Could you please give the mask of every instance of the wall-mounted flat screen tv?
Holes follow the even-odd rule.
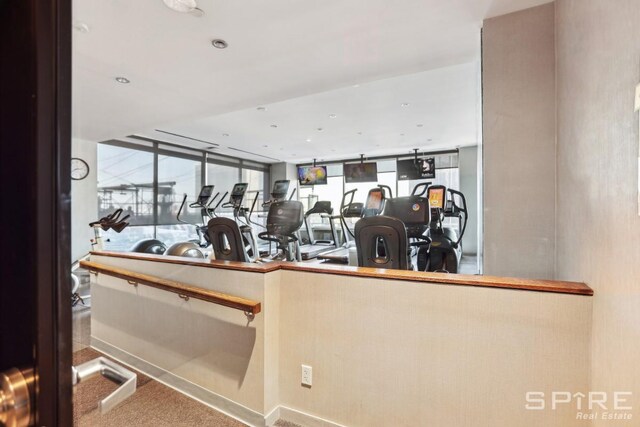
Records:
[[[434,179],[436,174],[435,161],[434,156],[429,158],[416,159],[398,160],[397,163],[397,174],[398,180]]]
[[[358,163],[344,164],[344,169],[343,171],[346,183],[376,182],[378,181],[377,174],[377,162],[372,162],[364,163]]]
[[[300,185],[327,185],[327,170],[326,166],[303,166],[298,168],[298,179]]]

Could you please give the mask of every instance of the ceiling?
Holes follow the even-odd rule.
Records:
[[[480,29],[483,19],[549,2],[545,0],[330,0],[315,3],[293,0],[197,1],[206,14],[200,18],[171,11],[159,0],[74,0],[74,25],[84,24],[89,31],[73,31],[73,137],[99,141],[136,134],[200,148],[204,143],[156,132],[155,128],[220,145],[213,151],[264,161],[304,161],[314,158],[335,158],[400,152],[412,148],[441,148],[477,144],[479,76]],[[224,38],[230,46],[223,50],[212,47],[213,38]],[[115,82],[117,75],[130,79],[129,85]]]

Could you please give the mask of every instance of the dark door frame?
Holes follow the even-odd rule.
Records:
[[[70,241],[71,61],[71,0],[0,0],[0,176],[2,185],[0,196],[0,370],[14,366],[22,368],[34,367],[36,372],[35,423],[51,427],[72,425],[71,350],[72,346],[70,295]]]

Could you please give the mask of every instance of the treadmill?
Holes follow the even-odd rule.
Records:
[[[303,245],[300,248],[302,260],[309,260],[317,257],[324,252],[331,250],[336,249],[338,244],[338,237],[334,222],[333,209],[330,201],[317,201],[313,207],[304,214],[304,222],[309,240],[309,244]],[[324,219],[329,219],[329,224],[332,237],[332,240],[315,240],[314,237],[313,227],[309,226],[308,218],[313,214],[319,215]]]
[[[384,208],[386,197],[386,190],[391,198],[392,196],[391,189],[386,186],[380,185],[368,191],[366,203],[352,202],[357,189],[351,190],[344,194],[341,204],[340,214],[341,224],[343,228],[343,234],[345,237],[345,242],[342,247],[326,252],[320,254],[317,258],[326,262],[332,263],[349,264],[349,249],[355,246],[355,236],[349,227],[346,218],[359,218],[380,215]],[[349,196],[349,202],[346,201]]]

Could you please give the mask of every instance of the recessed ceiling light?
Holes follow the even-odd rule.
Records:
[[[226,137],[231,136],[227,133],[223,133],[222,136]]]
[[[90,30],[89,26],[87,24],[77,21],[79,22],[74,23],[73,26],[74,30],[75,30],[81,33],[88,33]]]
[[[313,140],[310,139],[306,139],[306,142],[310,142]]]
[[[220,49],[224,49],[228,47],[228,43],[224,40],[220,39],[213,39],[211,42],[212,45],[216,48]]]
[[[354,88],[356,88],[360,87],[360,84],[357,84],[353,85]]]
[[[188,13],[193,11],[197,6],[196,0],[163,0],[164,4],[171,9],[178,12],[184,13]]]
[[[270,125],[271,128],[275,128],[279,127],[275,124]]]
[[[407,107],[411,104],[407,103],[402,103],[401,106],[403,107]]]
[[[266,107],[261,106],[259,107],[255,108],[259,111],[266,111]]]
[[[335,114],[331,114],[330,113],[329,118],[333,119],[337,117],[337,115]]]
[[[131,83],[130,82],[130,80],[125,77],[116,77],[115,80],[120,83],[125,84]]]
[[[417,127],[421,128],[422,126],[423,128],[423,124],[417,124]]]

